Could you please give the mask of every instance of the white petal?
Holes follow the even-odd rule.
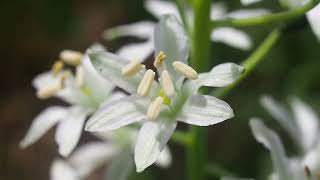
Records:
[[[107,178],[105,179],[116,180],[127,180],[130,174],[134,169],[134,164],[132,156],[132,150],[130,146],[128,145],[121,148],[123,149],[115,156],[112,159],[111,165],[108,167],[107,174]]]
[[[261,103],[264,108],[269,112],[272,117],[280,123],[280,124],[287,132],[295,142],[296,143],[299,145],[301,145],[301,133],[297,125],[293,119],[291,115],[285,107],[279,103],[275,101],[272,97],[268,96],[263,96],[260,100]]]
[[[138,73],[133,76],[127,77],[123,76],[122,73],[122,68],[130,62],[130,61],[122,58],[116,55],[103,51],[99,51],[93,52],[93,51],[89,53],[89,56],[93,65],[98,72],[106,79],[110,81],[124,90],[128,92],[133,94],[137,92],[136,91],[143,77],[145,70],[142,70]],[[157,92],[159,87],[158,83],[154,82],[151,90],[151,94],[153,94],[152,91],[153,91]]]
[[[85,130],[88,131],[102,131],[113,130],[132,123],[140,121],[146,119],[145,110],[146,107],[140,106],[139,102],[137,102],[141,99],[133,96],[122,98],[120,99],[115,101],[111,101],[103,106],[90,118],[86,124]]]
[[[145,41],[147,42],[138,43],[134,43],[125,45],[120,48],[117,52],[118,55],[124,58],[132,60],[136,60],[140,62],[142,62],[146,60],[152,53],[154,49],[153,46],[153,41]]]
[[[53,180],[76,180],[80,179],[77,175],[74,169],[66,162],[62,160],[55,160],[51,166],[50,173],[50,179]]]
[[[112,144],[108,144],[99,142],[92,142],[81,146],[77,149],[75,151],[70,157],[68,161],[76,170],[81,177],[85,177],[88,175],[97,168],[99,167],[108,161],[118,152],[118,148]]]
[[[215,42],[220,42],[230,46],[236,48],[243,50],[248,50],[252,48],[252,41],[250,37],[244,32],[240,30],[234,29],[236,28],[223,27],[222,28],[218,28],[214,29],[211,34],[211,40]]]
[[[319,172],[320,168],[320,145],[318,144],[319,145],[312,150],[307,153],[303,161],[303,164],[309,168],[312,173],[317,174],[315,173]]]
[[[249,5],[262,1],[263,0],[241,0],[241,4],[246,6]]]
[[[135,23],[117,26],[113,28],[107,30],[103,33],[103,37],[106,39],[110,39],[109,40],[121,37],[130,36],[146,39],[151,39],[153,36],[153,30],[155,25],[153,22],[147,21],[141,21]]]
[[[183,27],[179,22],[175,16],[171,15],[166,15],[161,18],[159,23],[156,26],[154,33],[155,53],[156,57],[161,50],[166,55],[166,59],[164,60],[166,67],[168,71],[173,77],[173,81],[177,81],[178,77],[180,77],[174,70],[172,64],[175,61],[180,61],[187,65],[187,63],[189,50],[188,39]]]
[[[214,67],[209,73],[205,73],[199,74],[199,79],[194,83],[197,83],[199,87],[200,86],[220,87],[223,87],[231,84],[236,81],[245,70],[244,67],[238,65],[234,63],[224,63]]]
[[[280,179],[291,179],[289,168],[288,166],[289,162],[285,154],[285,153],[282,142],[276,133],[264,125],[264,123],[259,119],[254,118],[250,120],[250,126],[254,136],[256,140],[264,145],[271,153],[271,157],[273,165],[273,166],[275,170],[279,176]]]
[[[240,10],[233,11],[227,14],[227,17],[230,18],[238,19],[245,18],[255,17],[264,15],[269,14],[270,14],[270,11],[266,9],[238,9]]]
[[[317,36],[318,40],[320,40],[320,3],[312,9],[307,13],[307,18],[312,29],[315,35]]]
[[[45,72],[38,75],[32,80],[32,84],[34,88],[38,89],[37,90],[43,87],[45,87],[51,84],[53,84],[59,80],[60,79],[56,77],[58,76],[54,76],[51,72],[52,71],[47,71],[49,72]]]
[[[319,133],[319,119],[316,114],[312,109],[312,108],[297,98],[293,98],[291,104],[294,116],[294,121],[295,119],[298,128],[300,129],[301,135],[302,144],[304,145],[305,150],[309,150],[314,146],[318,139]]]
[[[160,154],[160,155],[156,161],[155,164],[160,167],[166,168],[170,166],[172,162],[172,156],[170,150],[168,146],[165,146],[163,150]]]
[[[207,126],[219,123],[223,121],[231,118],[234,116],[232,108],[225,102],[216,98],[212,96],[202,95],[194,95],[189,98],[187,103],[184,106],[182,112],[178,117],[177,120],[183,122],[194,125],[203,126]]]
[[[135,151],[134,156],[136,167],[137,172],[141,172],[146,168],[151,165],[157,160],[160,155],[161,152],[165,146],[172,135],[176,127],[176,122],[174,121],[168,122],[168,120],[161,120],[160,118],[156,121],[149,121],[145,123],[144,123],[139,132],[137,142],[135,147]]]
[[[213,20],[220,19],[225,16],[225,15],[227,11],[226,7],[224,3],[211,3],[210,18],[211,19]]]
[[[168,1],[158,0],[146,0],[145,3],[145,7],[147,11],[159,19],[164,15],[168,14],[172,14],[179,18],[180,18],[180,15],[176,6],[174,3]]]
[[[63,156],[68,156],[73,150],[77,144],[80,138],[86,117],[89,113],[84,109],[80,107],[74,107],[70,107],[67,117],[65,117],[65,119],[59,123],[55,136],[56,142],[58,143],[59,149],[59,153]]]
[[[42,137],[48,130],[56,124],[67,115],[67,111],[65,107],[54,106],[46,109],[37,116],[33,121],[30,128],[27,133],[23,140],[20,143],[20,147],[24,148],[32,144]]]

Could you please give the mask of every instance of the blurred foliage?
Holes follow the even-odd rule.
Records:
[[[102,41],[100,36],[104,29],[117,25],[147,19],[155,19],[144,10],[142,0],[96,0],[90,1],[76,0],[3,0],[0,3],[1,38],[2,42],[0,46],[2,55],[1,88],[2,99],[0,105],[1,118],[0,125],[0,179],[14,180],[19,179],[48,179],[49,169],[52,159],[57,156],[52,131],[39,142],[26,150],[19,150],[17,145],[29,126],[32,118],[49,104],[58,102],[57,99],[43,102],[36,99],[30,82],[35,75],[49,68],[51,63],[57,58],[58,52],[63,49],[69,48],[77,50],[83,50],[96,40],[104,43],[110,50],[115,50],[128,41],[136,41],[136,39],[123,39],[111,42]],[[267,123],[278,131],[288,147],[293,147],[288,138],[283,131],[261,107],[258,101],[260,96],[264,94],[270,94],[280,101],[285,102],[290,96],[297,95],[313,107],[316,111],[320,113],[320,84],[318,79],[320,75],[320,44],[315,37],[304,19],[300,19],[297,27],[293,26],[290,30],[283,35],[280,41],[253,74],[229,95],[227,100],[234,109],[236,117],[230,120],[208,128],[210,133],[209,140],[209,155],[210,161],[214,162],[242,177],[264,177],[270,172],[270,162],[269,153],[253,139],[248,124],[248,119],[253,116],[263,117]],[[182,147],[171,144],[173,153],[173,167],[167,170],[151,167],[142,174],[134,173],[131,179],[184,179],[186,174],[184,164],[185,159]],[[218,43],[213,43],[212,50],[212,65],[227,61],[240,62],[248,56],[251,51],[247,52],[240,51]],[[270,31],[272,27],[251,27],[243,29],[251,34],[256,47]],[[276,0],[271,0],[251,7],[267,7],[275,11],[281,11]],[[240,5],[238,0],[223,1],[228,4],[229,10],[239,9]],[[89,179],[98,179],[102,173],[93,174]],[[290,148],[288,152],[295,152]],[[84,135],[86,141],[88,135]]]

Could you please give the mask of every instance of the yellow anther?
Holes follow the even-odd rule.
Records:
[[[167,70],[163,70],[165,71],[162,71],[161,76],[162,83],[162,87],[166,96],[171,97],[175,92],[174,86],[172,82],[171,78]]]
[[[66,70],[62,72],[61,72],[59,77],[59,81],[61,85],[61,89],[65,88],[66,84],[65,82],[67,78],[71,75],[71,72],[67,70]]]
[[[156,58],[154,62],[154,66],[157,68],[161,67],[161,66],[163,63],[166,57],[167,56],[163,53],[165,52],[160,51],[156,57]]]
[[[146,67],[139,62],[140,61],[135,60],[133,61],[124,67],[122,69],[122,75],[125,76],[131,76],[135,74],[140,71],[140,70],[145,68]]]
[[[150,69],[145,73],[145,74],[139,85],[137,90],[137,94],[141,96],[145,96],[148,95],[149,92],[152,86],[154,80],[155,74],[155,72]]]
[[[198,75],[196,71],[191,67],[183,63],[178,61],[174,61],[172,65],[173,65],[174,69],[179,73],[183,75],[187,78],[191,80],[196,80],[198,77]]]
[[[76,75],[75,79],[76,77],[75,81],[77,86],[79,87],[83,86],[84,82],[84,71],[82,66],[77,66],[76,71]]]
[[[51,70],[52,74],[57,75],[60,71],[61,73],[62,68],[63,70],[64,64],[61,60],[59,60],[55,62],[52,66]]]
[[[71,50],[64,50],[60,53],[60,57],[65,63],[70,65],[75,66],[79,65],[81,62],[82,56],[83,56],[81,52],[79,52]]]
[[[151,120],[152,120],[156,119],[159,115],[161,110],[161,106],[163,102],[163,98],[161,97],[157,97],[149,106],[147,113],[147,117]]]

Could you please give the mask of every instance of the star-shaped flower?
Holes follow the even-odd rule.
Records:
[[[174,15],[165,15],[161,19],[154,32],[154,38],[156,57],[153,66],[157,70],[159,77],[159,81],[155,81],[156,74],[152,69],[146,70],[145,66],[136,61],[131,61],[110,53],[103,51],[92,51],[89,55],[93,65],[100,73],[104,77],[132,95],[106,104],[91,117],[86,125],[86,130],[91,131],[100,131],[113,130],[135,122],[144,122],[140,130],[135,148],[135,162],[138,172],[142,171],[147,167],[154,163],[175,130],[178,121],[184,122],[192,125],[205,126],[212,125],[233,117],[233,112],[231,108],[227,103],[212,96],[198,94],[197,91],[201,86],[222,87],[230,84],[236,80],[244,70],[244,68],[233,63],[227,63],[216,66],[210,72],[198,74],[193,68],[189,66],[187,61],[189,52],[188,39],[182,26]]]
[[[151,55],[154,50],[153,45],[153,29],[156,23],[149,21],[141,21],[134,23],[125,25],[121,25],[105,31],[103,36],[107,39],[111,40],[120,37],[129,36],[133,36],[138,38],[145,39],[146,41],[138,43],[129,44],[124,46],[117,51],[117,54],[125,58],[133,58],[142,61]],[[252,46],[252,42],[249,36],[244,32],[234,28],[224,27],[222,28],[217,28],[212,31],[211,36],[212,41],[224,43],[232,47],[237,48],[243,50],[249,50]],[[255,16],[265,14],[269,12],[262,9],[243,9],[227,13],[225,6],[221,3],[213,3],[211,7],[211,19],[236,18],[241,18]],[[159,19],[166,14],[172,14],[179,18],[180,16],[176,5],[172,2],[160,0],[145,0],[145,9],[149,12],[154,16]],[[190,9],[186,9],[188,22],[189,20],[192,25],[192,12]]]
[[[51,106],[46,109],[35,118],[29,130],[23,140],[21,141],[20,146],[24,148],[32,144],[42,137],[50,128],[57,124],[58,124],[55,139],[59,146],[59,153],[64,156],[70,154],[78,142],[87,116],[93,113],[102,103],[111,99],[116,99],[121,94],[117,93],[111,96],[111,92],[114,87],[111,83],[102,78],[93,67],[87,55],[79,52],[69,50],[61,51],[60,58],[53,66],[51,71],[40,74],[31,82],[37,91],[37,96],[41,99],[46,99],[55,96],[71,104],[71,106]],[[69,70],[64,69],[65,64],[75,67],[75,75]],[[100,46],[96,45],[91,49],[104,49]]]
[[[124,127],[115,131],[109,132],[111,131],[94,134],[98,137],[103,141],[91,142],[81,146],[65,160],[58,158],[52,163],[50,174],[52,180],[61,180],[66,179],[68,180],[85,179],[95,170],[103,165],[107,163],[109,164],[107,168],[107,179],[116,180],[122,180],[126,179],[130,174],[134,168],[134,163],[132,159],[132,153],[134,149],[135,140],[137,135],[137,129],[127,128]],[[171,154],[167,146],[161,154],[155,163],[159,166],[164,168],[168,167],[171,163]]]

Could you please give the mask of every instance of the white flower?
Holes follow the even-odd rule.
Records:
[[[23,140],[21,141],[20,146],[24,148],[32,144],[42,137],[50,128],[57,124],[58,124],[55,138],[59,146],[59,153],[64,156],[69,155],[79,141],[86,117],[92,113],[105,101],[109,100],[111,92],[114,87],[111,83],[102,78],[93,67],[86,53],[85,56],[78,52],[67,50],[61,52],[60,56],[61,60],[57,61],[53,66],[52,70],[38,75],[33,81],[33,85],[36,89],[38,98],[44,99],[55,96],[71,104],[71,106],[53,106],[46,109],[36,117],[32,123],[30,128]],[[74,77],[71,71],[62,69],[65,63],[76,67],[76,73]],[[96,45],[92,49],[102,49],[100,46]],[[119,93],[115,93],[112,98],[118,98]]]
[[[140,22],[124,25],[119,26],[105,31],[103,36],[107,39],[112,39],[124,36],[133,36],[147,40],[141,43],[128,44],[119,49],[117,53],[120,57],[127,58],[138,60],[141,62],[151,55],[154,50],[153,45],[153,30],[155,23],[148,21],[142,21]],[[244,50],[249,50],[252,46],[252,42],[249,36],[244,32],[234,28],[225,27],[223,28],[217,28],[212,31],[211,37],[212,41],[224,43],[232,47],[238,48]],[[255,16],[265,14],[269,12],[262,9],[254,9],[250,10],[246,9],[240,10],[227,14],[224,5],[220,3],[214,3],[211,7],[211,19],[236,18],[241,18],[251,16]],[[176,6],[174,3],[168,1],[158,0],[145,0],[145,6],[146,10],[159,19],[162,16],[166,14],[173,14],[180,19],[180,16]],[[192,12],[190,9],[186,9],[187,17],[187,21],[192,21]]]
[[[111,81],[124,90],[132,95],[110,103],[101,108],[90,118],[86,125],[86,130],[91,131],[100,131],[113,130],[126,125],[136,122],[143,122],[138,137],[135,149],[135,162],[138,172],[142,171],[147,167],[154,163],[172,135],[176,127],[178,121],[201,126],[205,126],[212,125],[233,117],[233,112],[229,105],[223,101],[211,96],[197,94],[198,89],[202,86],[222,87],[234,82],[240,75],[245,68],[232,63],[227,63],[216,66],[210,72],[199,74],[189,66],[187,64],[189,50],[187,37],[182,26],[173,15],[164,15],[156,26],[154,34],[154,39],[156,55],[154,65],[158,72],[159,76],[159,82],[154,80],[155,74],[151,69],[146,71],[143,66],[136,61],[130,61],[113,54],[103,51],[90,52],[89,56],[95,68],[100,72],[102,76]],[[126,74],[130,71],[135,71],[135,74],[129,76]],[[184,78],[189,78],[184,83]]]
[[[125,180],[130,174],[134,168],[134,163],[132,159],[132,155],[134,142],[138,132],[134,129],[124,128],[119,129],[119,130],[111,132],[106,132],[95,134],[105,142],[92,142],[79,147],[69,158],[65,160],[57,159],[53,162],[51,169],[51,180],[56,180],[85,179],[89,175],[96,169],[107,163],[109,163],[107,171],[107,179],[116,180]],[[168,167],[171,163],[171,154],[167,146],[158,159],[157,158],[156,164],[162,167]]]

